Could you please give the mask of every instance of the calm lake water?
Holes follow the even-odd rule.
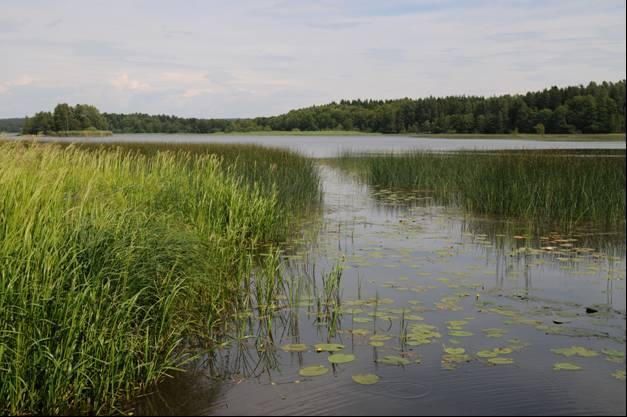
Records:
[[[619,142],[574,142],[552,141],[537,141],[502,139],[463,139],[421,138],[395,135],[391,136],[251,136],[217,135],[169,134],[117,134],[111,137],[97,138],[40,138],[46,140],[70,142],[77,141],[85,141],[102,143],[121,142],[174,143],[252,143],[296,150],[308,156],[320,158],[336,156],[343,151],[376,152],[406,151],[419,149],[444,151],[449,150],[458,150],[533,149],[625,149],[626,145],[625,141]]]
[[[303,237],[285,257],[285,290],[271,316],[251,311],[234,320],[233,329],[222,349],[198,362],[196,368],[167,381],[132,407],[135,413],[209,415],[309,414],[394,415],[625,415],[625,233],[587,229],[565,236],[551,230],[530,234],[520,225],[473,217],[437,205],[421,196],[373,190],[328,165],[320,164],[325,196],[322,215],[304,227]],[[547,142],[493,141],[459,141],[389,137],[330,138],[310,137],[228,137],[219,140],[264,143],[281,146],[297,140],[300,151],[317,156],[329,156],[339,149],[398,150],[424,146],[434,149],[549,146]],[[355,355],[353,362],[332,365],[327,352],[316,352],[315,343],[338,343],[345,346],[341,352]],[[344,266],[335,303],[325,303],[324,283],[335,265]],[[298,375],[301,368],[318,365],[330,369],[325,375],[309,377]],[[357,374],[376,374],[380,380],[374,385],[358,385],[351,377]],[[281,347],[297,343],[306,345],[303,352],[286,352]],[[563,362],[576,366],[579,370],[555,370]],[[190,136],[167,136],[167,140],[190,140]],[[558,146],[586,146],[590,144],[560,142]]]

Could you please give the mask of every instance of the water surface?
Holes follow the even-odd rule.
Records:
[[[167,381],[134,406],[136,413],[210,415],[290,415],[299,414],[404,415],[548,415],[626,415],[625,382],[615,377],[625,370],[625,232],[585,229],[567,236],[551,231],[530,235],[522,225],[472,216],[441,207],[420,196],[390,191],[375,191],[324,164],[321,169],[325,194],[323,218],[306,227],[315,238],[304,238],[298,251],[286,253],[285,292],[273,314],[260,317],[254,310],[237,319],[223,348],[196,364],[195,369]],[[315,352],[314,343],[339,342],[357,358],[351,363],[331,365],[328,352]],[[335,265],[343,266],[338,304],[325,303],[324,281]],[[417,326],[433,326],[437,335],[417,343],[410,336]],[[300,368],[322,364],[330,369],[326,376],[299,377]],[[499,357],[511,359],[512,364],[496,365],[476,353],[501,348]],[[381,378],[375,385],[360,385],[352,381],[353,374],[372,373]],[[590,355],[565,357],[551,350],[575,346],[584,348]],[[307,344],[305,352],[284,352],[280,346],[290,343]],[[407,359],[405,366],[394,366],[380,362],[387,355]],[[554,370],[555,364],[567,362],[581,367],[576,371]],[[377,347],[370,345],[374,335],[390,337]],[[466,357],[446,354],[449,348],[464,348]],[[331,148],[315,149],[319,156]],[[354,140],[372,140],[364,136]]]
[[[110,137],[78,138],[38,138],[38,140],[45,140],[69,142],[84,141],[99,143],[121,142],[168,143],[186,144],[191,143],[251,143],[296,150],[308,156],[319,158],[333,157],[344,151],[375,152],[396,152],[414,150],[436,150],[441,151],[464,150],[530,149],[625,149],[626,145],[624,141],[620,142],[541,141],[506,139],[464,139],[424,138],[396,135],[356,136],[271,136],[178,134],[116,134]]]

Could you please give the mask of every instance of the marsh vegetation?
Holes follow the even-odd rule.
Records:
[[[11,414],[50,413],[225,413],[233,413],[303,411],[343,413],[358,410],[394,415],[420,408],[437,413],[498,411],[513,414],[581,411],[619,413],[624,410],[625,284],[625,151],[597,151],[413,153],[373,155],[343,154],[333,160],[318,161],[287,151],[251,145],[91,144],[3,143],[0,149],[0,398],[7,398],[0,411]],[[571,403],[572,392],[593,397],[585,406]],[[528,397],[537,391],[552,393],[530,404]],[[450,391],[465,393],[450,402]]]

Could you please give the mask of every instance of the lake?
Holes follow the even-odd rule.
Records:
[[[467,215],[455,209],[440,206],[427,197],[406,192],[372,189],[340,170],[321,162],[319,166],[324,190],[323,211],[303,226],[302,236],[284,250],[283,292],[272,309],[253,308],[235,319],[219,350],[200,358],[186,373],[177,375],[128,408],[137,413],[173,415],[303,415],[307,414],[396,415],[625,415],[625,231],[585,229],[566,235],[555,229],[531,235],[517,223]],[[434,150],[569,146],[625,147],[624,143],[485,141],[372,137],[209,137],[213,140],[262,143],[296,148],[317,157],[331,156],[346,148],[363,151],[404,150],[424,147]],[[117,135],[114,140],[202,141],[207,138],[192,136]],[[374,374],[374,384],[362,385],[352,379],[357,374]],[[340,343],[343,347],[334,358],[321,343]],[[302,369],[323,375],[302,376]],[[340,265],[341,275],[332,272]]]
[[[252,143],[295,150],[309,156],[317,158],[333,157],[344,151],[375,152],[396,152],[414,150],[426,150],[441,151],[464,150],[529,149],[625,149],[625,142],[538,141],[503,139],[464,139],[422,138],[396,135],[382,136],[259,136],[172,134],[116,134],[110,137],[80,138],[42,138],[38,140],[46,140],[67,142],[84,141],[103,143],[119,142],[172,143]]]

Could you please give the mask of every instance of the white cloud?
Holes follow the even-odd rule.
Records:
[[[27,86],[33,83],[35,79],[27,75],[23,75],[13,80],[2,82],[0,82],[0,93],[3,93],[7,91],[11,88],[14,87]]]
[[[120,90],[133,91],[146,91],[150,90],[150,85],[146,83],[142,82],[138,80],[131,79],[127,73],[124,73],[109,82],[111,85]]]
[[[30,114],[61,101],[91,103],[109,112],[173,113],[183,116],[206,117],[242,117],[280,113],[295,108],[347,98],[381,98],[418,97],[427,95],[515,93],[547,87],[625,78],[625,2],[610,0],[549,0],[542,2],[527,0],[488,1],[376,0],[317,1],[273,0],[241,0],[186,3],[139,1],[81,2],[77,0],[50,3],[3,0],[0,33],[0,56],[7,57],[0,66],[0,117]]]

